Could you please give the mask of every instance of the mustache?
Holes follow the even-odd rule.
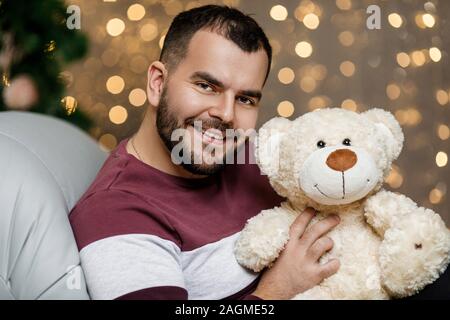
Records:
[[[223,136],[226,136],[226,130],[229,129],[233,129],[233,125],[231,123],[227,123],[215,118],[205,119],[200,119],[190,118],[185,121],[185,123],[188,127],[188,125],[194,126],[194,122],[199,121],[201,122],[201,125],[203,130],[214,129],[218,130],[222,132]]]

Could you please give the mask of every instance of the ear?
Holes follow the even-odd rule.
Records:
[[[148,72],[147,91],[147,95],[149,103],[153,106],[158,106],[162,94],[163,88],[165,84],[165,80],[167,79],[167,70],[162,62],[158,61],[154,61],[149,67]]]
[[[403,146],[404,136],[401,128],[399,123],[391,113],[384,110],[378,108],[374,108],[361,114],[371,121],[375,123],[377,130],[383,134],[386,140],[388,148],[387,152],[388,156],[391,160],[395,160],[399,155],[401,151]]]
[[[258,134],[255,140],[255,154],[256,160],[262,172],[270,178],[275,178],[278,176],[280,165],[280,146],[283,138],[290,128],[292,123],[290,120],[282,117],[276,117],[267,122],[259,129]]]

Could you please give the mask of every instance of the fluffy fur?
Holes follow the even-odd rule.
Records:
[[[334,247],[321,258],[320,263],[324,263],[333,258],[339,259],[341,265],[339,271],[315,287],[298,295],[293,299],[384,299],[408,296],[414,294],[438,278],[449,264],[450,248],[450,233],[439,215],[428,209],[417,206],[415,202],[405,196],[383,190],[382,185],[391,168],[391,164],[401,152],[404,138],[400,125],[390,113],[380,109],[372,109],[361,114],[338,108],[315,110],[292,121],[282,118],[275,118],[266,123],[260,130],[257,141],[256,158],[263,173],[267,174],[274,189],[288,200],[279,207],[264,211],[248,221],[235,245],[235,257],[240,264],[255,271],[260,271],[274,262],[289,239],[289,227],[298,215],[307,207],[312,207],[319,211],[310,226],[332,213],[340,215],[341,223],[327,234],[334,240]],[[330,167],[330,158],[335,160],[335,165]],[[325,145],[318,146],[318,141],[323,141]],[[336,164],[348,167],[336,168]]]

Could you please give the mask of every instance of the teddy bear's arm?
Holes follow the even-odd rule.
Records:
[[[417,208],[416,203],[406,196],[383,190],[367,199],[364,209],[367,222],[382,238],[386,230],[389,229],[398,218],[411,212]]]
[[[366,206],[366,216],[368,221],[383,238],[379,250],[379,257],[382,286],[394,297],[403,297],[413,295],[430,283],[434,282],[445,270],[449,262],[450,256],[450,233],[439,215],[429,209],[419,207],[410,199],[405,196],[382,190],[382,193],[369,200]]]
[[[264,210],[256,216],[248,220],[246,225],[242,231],[235,245],[234,251],[237,261],[243,266],[257,272],[261,271],[265,267],[270,265],[277,257],[288,241],[289,237],[289,229],[296,216],[293,212],[280,207],[272,209]]]

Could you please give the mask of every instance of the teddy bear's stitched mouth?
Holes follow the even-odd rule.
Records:
[[[314,186],[321,194],[330,199],[335,200],[340,200],[345,199],[345,196],[344,196],[341,198],[334,198],[329,196],[323,192],[322,192],[318,186],[318,184],[315,184]]]

